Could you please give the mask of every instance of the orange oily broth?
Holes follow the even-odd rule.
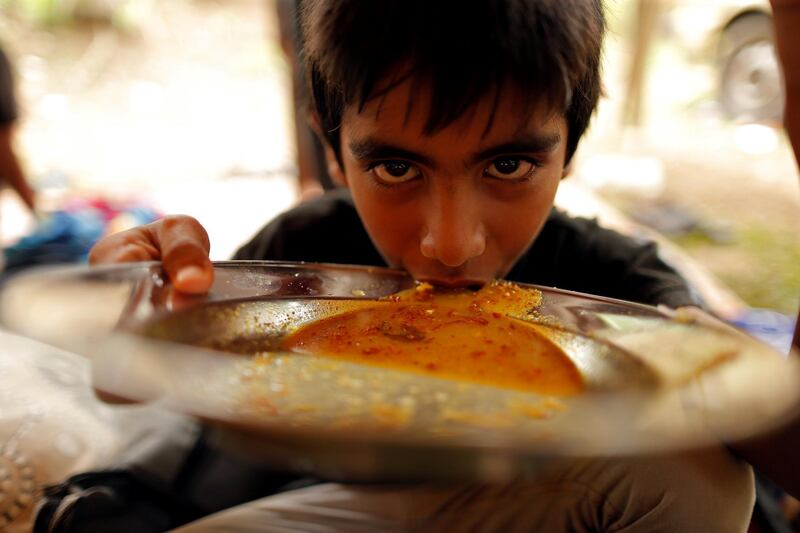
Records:
[[[348,311],[307,324],[285,338],[281,348],[292,352],[332,357],[360,363],[414,371],[442,378],[449,378],[560,396],[579,394],[585,388],[579,371],[560,348],[530,325],[507,316],[522,315],[540,302],[541,294],[537,291],[502,282],[494,282],[477,291],[436,291],[426,284],[392,296],[369,307]]]

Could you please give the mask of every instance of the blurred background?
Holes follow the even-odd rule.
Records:
[[[291,70],[282,49],[276,3],[268,0],[0,0],[0,40],[15,68],[20,113],[16,146],[30,182],[38,190],[40,214],[61,210],[76,214],[100,209],[106,233],[167,213],[191,213],[210,230],[213,259],[224,259],[271,217],[299,201]],[[795,316],[800,298],[800,201],[796,166],[780,125],[783,97],[773,47],[767,0],[608,0],[610,30],[605,53],[606,95],[558,201],[569,209],[649,230],[675,244],[677,261],[711,274],[712,293],[721,294],[721,312],[733,318],[744,307],[775,311],[758,319],[767,322]],[[8,188],[0,200],[0,240],[7,248],[36,230],[37,222]]]

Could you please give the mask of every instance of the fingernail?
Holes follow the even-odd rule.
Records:
[[[190,265],[182,268],[178,271],[175,277],[175,283],[180,284],[188,282],[194,281],[200,278],[204,275],[203,269],[197,266]]]

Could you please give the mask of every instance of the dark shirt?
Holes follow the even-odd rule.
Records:
[[[655,305],[660,303],[675,307],[686,305],[698,305],[685,280],[661,259],[653,243],[639,243],[618,233],[601,227],[593,220],[571,217],[553,208],[539,236],[513,267],[506,279],[519,282],[531,283]],[[385,266],[385,262],[371,241],[356,211],[348,191],[342,188],[302,204],[276,218],[261,230],[252,240],[237,251],[234,259],[302,261]]]
[[[14,84],[11,65],[5,53],[0,48],[0,126],[5,126],[13,122],[17,119],[17,108],[14,90]]]

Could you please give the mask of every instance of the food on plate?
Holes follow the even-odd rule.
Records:
[[[367,307],[351,310],[315,321],[303,326],[283,339],[281,348],[292,352],[339,358],[355,362],[413,371],[442,378],[455,379],[551,395],[568,396],[580,393],[585,387],[579,371],[563,350],[539,331],[536,326],[521,320],[542,301],[539,291],[505,282],[493,282],[476,291],[435,289],[426,283],[394,295]]]

